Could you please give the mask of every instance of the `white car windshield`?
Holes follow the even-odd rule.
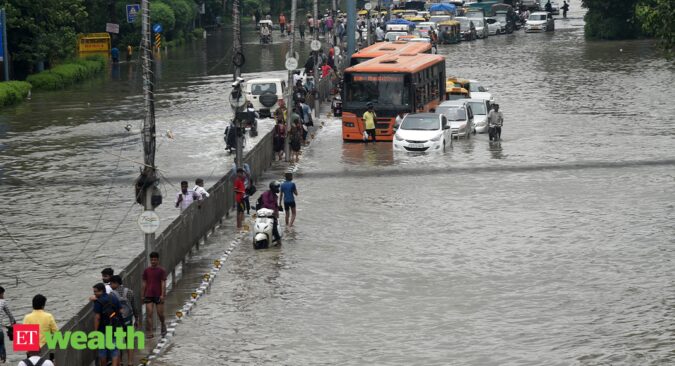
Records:
[[[481,85],[477,83],[473,82],[470,85],[470,92],[487,92],[487,90]]]
[[[533,21],[545,21],[546,19],[546,15],[538,15],[534,14],[536,15],[531,15],[528,19],[528,20]]]
[[[251,90],[251,94],[254,95],[260,95],[267,92],[270,92],[274,94],[277,94],[277,90],[276,83],[262,83],[258,84],[253,84]]]
[[[448,121],[462,121],[466,120],[466,110],[462,107],[439,107],[436,111],[445,115]]]
[[[471,102],[469,103],[474,114],[479,115],[486,115],[487,113],[487,109],[485,103],[481,102]]]
[[[431,131],[440,129],[440,122],[438,117],[429,117],[411,116],[407,116],[401,124],[400,129],[403,130],[424,130]]]
[[[483,22],[482,20],[473,20],[475,27],[479,28],[480,27],[484,27]]]

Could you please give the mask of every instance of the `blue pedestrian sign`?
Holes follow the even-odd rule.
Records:
[[[141,8],[140,4],[127,4],[126,7],[127,22],[130,23],[134,23],[137,17],[141,10]]]
[[[153,25],[152,29],[154,33],[161,33],[163,29],[162,28],[161,24],[158,23]]]

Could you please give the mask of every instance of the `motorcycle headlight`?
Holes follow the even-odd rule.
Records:
[[[397,134],[394,135],[396,136],[394,136],[397,141],[404,141],[404,139]]]
[[[440,134],[436,136],[433,138],[429,140],[431,141],[436,142],[440,140],[442,136],[442,134]]]

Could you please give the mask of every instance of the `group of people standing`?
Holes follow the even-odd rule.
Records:
[[[101,271],[101,282],[92,285],[93,295],[89,297],[94,312],[93,329],[102,333],[104,344],[112,344],[114,348],[99,350],[97,356],[99,365],[104,366],[108,365],[119,366],[125,356],[128,365],[133,365],[133,349],[128,349],[124,352],[116,348],[115,330],[120,328],[125,330],[130,326],[137,328],[142,327],[142,312],[133,290],[124,286],[122,277],[115,274],[113,268],[106,268]],[[142,272],[141,295],[141,300],[145,307],[146,339],[153,338],[153,315],[157,314],[160,323],[162,337],[167,334],[164,312],[164,303],[166,296],[167,271],[159,265],[159,253],[153,251],[150,255],[150,265]],[[53,334],[60,331],[53,315],[45,310],[47,299],[43,294],[36,294],[32,300],[32,311],[23,318],[22,324],[31,324],[39,326],[39,346],[43,347],[47,342],[46,333]],[[11,335],[13,326],[17,323],[5,298],[5,289],[0,286],[0,363],[6,362],[6,346],[4,340],[4,329]],[[27,352],[27,358],[20,362],[18,366],[54,366],[53,361],[39,357],[39,352]],[[113,338],[111,342],[106,338],[106,327],[113,327]]]

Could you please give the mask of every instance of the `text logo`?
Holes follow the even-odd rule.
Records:
[[[15,324],[13,328],[13,348],[14,352],[40,351],[39,338],[39,325],[35,324]]]

